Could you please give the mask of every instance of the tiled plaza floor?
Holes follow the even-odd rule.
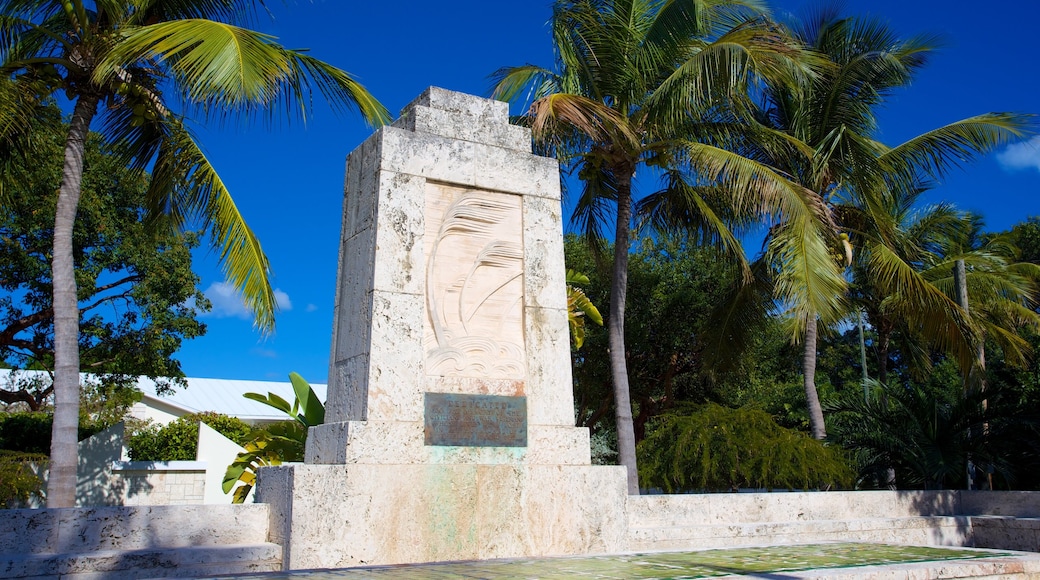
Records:
[[[785,572],[928,562],[949,562],[1006,556],[1012,553],[951,548],[899,546],[876,544],[851,544],[835,543],[829,544],[657,553],[580,557],[500,560],[355,568],[325,571],[278,573],[244,577],[268,580],[280,579],[337,580],[398,580],[492,579],[497,580],[567,579],[601,580],[612,579],[637,580],[669,580],[708,578],[735,575],[750,575],[760,578],[783,578]]]

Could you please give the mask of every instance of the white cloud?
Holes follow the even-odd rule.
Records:
[[[1011,170],[1029,169],[1031,168],[1040,171],[1040,136],[1037,136],[1025,142],[1012,144],[1003,151],[997,154],[996,158],[1003,168]]]
[[[274,294],[276,302],[278,309],[284,311],[288,311],[292,310],[292,304],[288,294],[283,291],[279,289],[275,289]]]
[[[231,284],[224,282],[214,282],[203,292],[211,303],[212,308],[208,315],[218,318],[228,318],[235,317],[245,319],[249,319],[251,315],[242,298]]]
[[[278,358],[278,353],[274,350],[258,347],[251,350],[251,353],[255,355],[263,358],[267,358],[274,359]]]
[[[232,318],[251,319],[252,315],[241,296],[230,283],[222,282],[214,282],[203,292],[212,304],[212,310],[206,315],[218,318]],[[275,289],[274,294],[277,307],[283,311],[292,311],[292,304],[289,295],[279,289]]]
[[[308,304],[305,309],[306,312],[311,313],[309,312],[314,312],[318,310],[318,306],[314,304]]]

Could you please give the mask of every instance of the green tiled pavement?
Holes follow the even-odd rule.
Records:
[[[973,559],[1010,555],[1006,553],[989,551],[985,552],[954,548],[899,546],[876,544],[836,544],[827,544],[620,555],[582,557],[499,560],[354,568],[329,571],[278,573],[246,577],[268,580],[283,579],[333,580],[398,580],[492,579],[497,580],[574,579],[674,580],[718,577],[736,574],[765,574],[819,569]]]

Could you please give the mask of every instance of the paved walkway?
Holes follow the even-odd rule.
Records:
[[[778,580],[817,578],[869,579],[913,579],[988,577],[1015,578],[1040,578],[1040,554],[959,548],[834,543],[809,545],[580,557],[501,560],[371,567],[321,571],[265,574],[237,578],[332,580],[405,580],[489,579],[500,580],[564,579],[595,580],[619,579],[630,580],[648,580],[746,577]]]

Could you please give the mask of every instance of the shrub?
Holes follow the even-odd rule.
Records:
[[[669,493],[688,491],[734,491],[740,488],[801,489],[844,487],[851,484],[854,473],[840,448],[825,445],[803,433],[781,427],[764,411],[746,408],[732,409],[713,404],[708,404],[690,413],[661,416],[651,425],[648,436],[638,446],[640,479],[643,485],[660,488]]]
[[[190,461],[196,458],[198,442],[198,426],[201,421],[240,445],[249,440],[252,426],[237,418],[210,412],[182,416],[164,426],[148,426],[126,438],[130,459],[140,461]]]
[[[6,450],[26,453],[49,454],[50,449],[52,422],[52,414],[45,412],[18,412],[14,413],[0,413],[0,450]],[[85,426],[80,424],[78,439],[82,440],[102,430],[99,425],[89,425]]]
[[[50,445],[52,422],[51,413],[37,412],[0,413],[0,449],[19,452],[48,454],[50,450]]]
[[[42,481],[36,473],[42,471],[47,462],[47,456],[36,453],[20,453],[0,450],[0,509],[26,505],[31,498],[42,499]]]

